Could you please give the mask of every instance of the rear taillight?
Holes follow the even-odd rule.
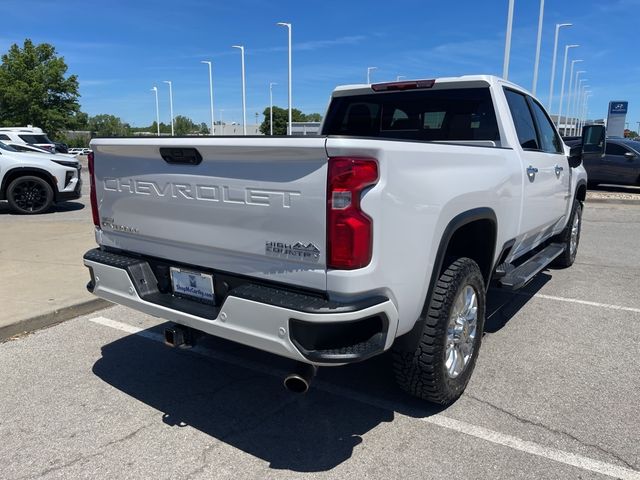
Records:
[[[378,178],[378,165],[376,160],[369,158],[334,157],[329,159],[328,170],[327,215],[327,267],[335,269],[355,269],[364,267],[371,261],[373,237],[373,221],[360,209],[360,201],[363,190],[377,182]]]
[[[89,152],[88,157],[88,166],[90,178],[90,200],[92,212],[93,222],[96,227],[100,228],[99,212],[98,211],[97,198],[95,177],[94,162],[94,154]]]

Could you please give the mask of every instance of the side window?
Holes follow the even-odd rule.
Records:
[[[0,134],[0,140],[10,140],[9,136],[8,136],[4,134]]]
[[[513,119],[519,141],[523,149],[534,150],[541,149],[538,143],[537,134],[532,116],[525,96],[511,90],[505,89],[505,94]]]
[[[608,155],[616,155],[621,156],[628,152],[630,150],[628,150],[622,146],[609,142],[607,142],[606,146],[606,150],[605,154]]]
[[[541,145],[541,149],[545,152],[562,154],[564,151],[561,141],[548,117],[540,105],[535,100],[530,99],[532,108],[538,127]]]

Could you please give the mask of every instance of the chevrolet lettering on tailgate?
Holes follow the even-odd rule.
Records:
[[[165,197],[232,204],[263,206],[275,206],[280,205],[284,208],[290,208],[294,197],[301,197],[301,191],[254,188],[247,187],[243,189],[222,185],[211,185],[167,182],[161,184],[156,182],[136,179],[106,178],[104,180],[104,190],[114,192],[124,192],[139,195],[154,195],[158,197]]]

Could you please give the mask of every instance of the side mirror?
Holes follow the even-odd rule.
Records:
[[[625,158],[629,161],[635,160],[636,156],[634,153],[630,152],[626,152],[624,155]]]
[[[583,149],[582,145],[576,145],[571,147],[568,159],[569,166],[572,168],[576,168],[581,165],[582,161],[583,153]]]
[[[582,133],[582,153],[599,154],[604,155],[606,147],[606,128],[602,125],[590,125],[584,127]]]

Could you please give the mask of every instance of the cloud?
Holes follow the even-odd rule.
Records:
[[[90,80],[79,79],[80,87],[93,87],[110,85],[121,81],[118,79],[88,79]]]
[[[356,45],[365,41],[368,37],[364,35],[351,35],[333,39],[313,40],[303,42],[293,43],[292,47],[294,51],[311,51],[348,45]],[[237,51],[230,50],[221,51],[213,53],[209,52],[203,52],[195,54],[182,55],[181,58],[205,58],[238,55]],[[256,48],[246,47],[246,56],[258,53],[271,53],[288,51],[287,45],[280,45],[278,46]]]

